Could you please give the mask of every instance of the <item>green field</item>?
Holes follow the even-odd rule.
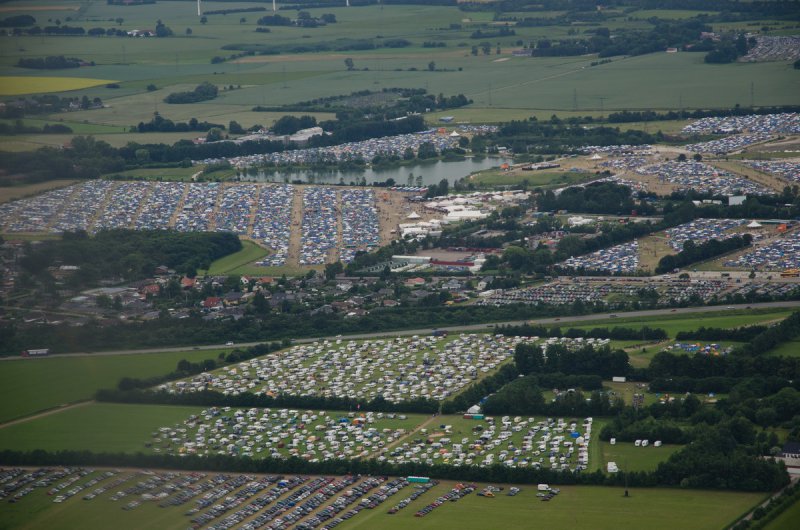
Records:
[[[795,530],[800,522],[800,501],[795,501],[795,503],[785,511],[775,518],[775,519],[765,526],[765,530]]]
[[[0,450],[7,449],[26,451],[37,448],[52,451],[63,450],[87,450],[97,452],[139,452],[145,450],[144,443],[149,440],[152,432],[158,428],[182,423],[189,415],[198,413],[201,409],[196,407],[133,405],[101,403],[91,403],[13,425],[0,429]]]
[[[235,274],[242,274],[239,271],[246,269],[262,270],[261,274],[266,274],[266,268],[252,265],[252,263],[268,255],[269,251],[258,245],[250,241],[244,240],[242,243],[243,248],[237,252],[214,261],[206,273],[212,275]]]
[[[800,340],[793,340],[780,345],[776,348],[767,353],[769,354],[767,355],[796,357],[800,356]]]
[[[186,168],[178,167],[176,168],[141,168],[115,173],[114,176],[118,176],[126,179],[169,180],[189,181],[191,177],[199,172],[197,167],[190,167]]]
[[[600,463],[600,467],[604,472],[606,469],[606,464],[610,461],[615,462],[621,471],[654,471],[659,463],[668,459],[670,455],[681,448],[681,446],[673,445],[663,445],[659,447],[653,447],[652,444],[654,440],[650,440],[650,444],[646,447],[636,447],[633,442],[622,442],[618,441],[614,446],[607,442],[594,442],[600,444],[602,459]]]
[[[731,328],[767,322],[774,322],[785,318],[793,311],[782,309],[755,309],[753,310],[732,310],[724,311],[712,310],[707,313],[697,313],[689,316],[680,314],[672,315],[663,315],[655,318],[651,317],[634,317],[628,318],[622,317],[611,320],[607,319],[594,321],[590,323],[582,322],[571,325],[562,324],[562,327],[573,327],[579,329],[591,329],[599,326],[604,327],[622,327],[639,329],[645,326],[664,329],[672,339],[678,332],[698,329],[700,327],[708,327]]]
[[[186,359],[193,362],[216,358],[221,350],[204,350],[200,351],[123,355],[60,357],[3,361],[0,365],[0,385],[4,396],[13,396],[15,399],[4,399],[0,405],[0,423],[73,402],[91,399],[98,389],[114,388],[122,377],[143,378],[166,374],[174,370],[179,360]]]
[[[104,2],[74,3],[75,10],[56,9],[63,6],[16,1],[4,2],[4,13],[24,13],[28,8],[39,24],[69,16],[69,24],[90,27],[118,27],[124,30],[153,26],[159,18],[175,32],[172,38],[121,39],[116,37],[21,36],[10,38],[0,59],[0,76],[6,94],[47,90],[70,96],[102,97],[105,108],[64,113],[48,118],[125,128],[149,119],[155,111],[176,122],[196,118],[226,125],[232,119],[247,127],[257,124],[268,126],[283,113],[253,113],[255,105],[276,106],[349,93],[367,88],[412,87],[448,95],[462,93],[474,101],[471,106],[429,114],[430,123],[442,115],[453,115],[457,122],[495,122],[532,116],[546,120],[551,114],[600,116],[614,110],[728,107],[743,104],[774,105],[799,103],[800,75],[786,62],[706,65],[702,54],[661,52],[635,57],[614,57],[612,62],[592,67],[595,56],[536,58],[513,57],[511,52],[524,42],[567,37],[571,27],[560,25],[515,28],[516,35],[491,38],[492,54],[472,56],[470,47],[480,43],[469,35],[493,19],[493,12],[464,12],[452,7],[428,5],[308,8],[312,16],[333,12],[338,23],[317,28],[271,27],[268,35],[255,31],[259,13],[208,16],[207,24],[201,24],[191,2],[164,1],[151,10],[138,6],[112,6]],[[614,30],[652,27],[644,21],[652,15],[677,19],[698,15],[696,11],[666,10],[653,11],[605,10],[604,26]],[[16,68],[19,57],[40,57],[57,54],[93,61],[96,65],[58,71],[58,78],[49,71]],[[282,51],[279,55],[254,55],[212,65],[212,57],[229,57],[236,49],[222,49],[226,46],[328,46],[331,51],[313,52]],[[169,105],[162,101],[167,94],[191,88],[206,79],[222,89],[215,100],[185,105]],[[336,49],[341,38],[381,40],[406,39],[411,44],[402,48],[380,48],[357,51]],[[56,137],[33,136],[8,138],[2,148],[15,150],[67,143]],[[159,137],[120,132],[103,136],[114,145],[124,145],[124,140],[157,141]],[[681,124],[634,124],[670,133]],[[249,4],[207,2],[207,9],[253,6]],[[422,43],[433,40],[446,43],[444,48],[425,48]],[[344,58],[353,58],[355,71],[346,71]],[[106,79],[118,80],[119,89],[105,87]],[[717,26],[749,28],[745,22]],[[560,13],[546,11],[535,16],[554,17]],[[331,119],[333,114],[314,114],[319,119]],[[428,62],[435,61],[436,71],[428,71]]]
[[[80,78],[74,77],[35,77],[13,76],[0,76],[0,96],[12,96],[56,92],[63,92],[76,90],[106,84],[113,81],[106,79]]]
[[[585,181],[596,176],[590,173],[567,171],[505,171],[492,169],[473,174],[468,178],[468,182],[481,186],[516,185],[526,183],[530,186],[536,187],[563,186]]]

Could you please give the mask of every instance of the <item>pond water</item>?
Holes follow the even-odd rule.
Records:
[[[506,160],[498,157],[484,157],[482,158],[468,158],[457,161],[444,161],[440,160],[390,168],[367,168],[362,171],[329,171],[295,170],[283,171],[279,170],[267,172],[253,168],[249,172],[240,174],[239,178],[244,181],[267,182],[288,182],[299,181],[304,183],[331,184],[357,182],[364,178],[368,184],[378,181],[383,182],[390,178],[394,179],[397,185],[407,185],[410,173],[414,175],[414,185],[417,185],[417,176],[421,176],[423,185],[437,184],[443,179],[447,179],[451,183],[474,172],[500,166]]]

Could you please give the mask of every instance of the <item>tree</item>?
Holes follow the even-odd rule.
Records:
[[[201,24],[205,25],[208,22],[208,18],[206,16],[202,16],[200,20]]]
[[[348,57],[344,61],[348,71],[352,71],[354,68],[354,63],[353,59]]]
[[[192,35],[192,29],[189,27],[187,27],[185,31],[185,33],[188,37],[188,35]]]
[[[157,90],[157,86],[156,85],[151,83],[152,84],[148,84],[146,88],[148,92],[151,92]]]
[[[167,26],[159,19],[157,22],[155,32],[157,37],[161,38],[168,37],[173,35],[173,31]]]
[[[678,155],[677,160],[679,162],[685,162],[687,159],[686,155],[682,153]]]
[[[148,149],[140,148],[135,151],[135,155],[137,162],[141,163],[145,163],[149,162],[150,158],[150,154]]]
[[[240,24],[244,24],[246,23],[246,19],[245,17],[241,17],[239,22]]]
[[[121,17],[117,17],[115,20],[119,27],[123,22],[125,20]]]
[[[702,161],[702,155],[698,153],[697,153],[693,155],[693,159],[695,162],[699,162]]]
[[[341,273],[345,270],[343,264],[339,261],[326,265],[324,271],[325,278],[329,280],[335,279],[336,275]]]
[[[528,374],[537,371],[541,368],[543,360],[542,351],[541,347],[537,345],[527,344],[520,344],[516,346],[514,354],[514,360],[518,371],[522,374]]]
[[[233,134],[243,134],[246,132],[244,128],[237,122],[233,120],[232,119],[229,123],[229,127],[228,128],[230,133]]]
[[[428,63],[428,70],[431,71],[435,71],[436,67],[436,65],[434,61],[432,61]]]
[[[223,138],[222,130],[216,127],[209,130],[206,137],[206,142],[214,142],[222,140]]]

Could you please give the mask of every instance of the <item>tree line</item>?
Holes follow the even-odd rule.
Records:
[[[667,339],[668,335],[664,329],[645,326],[639,329],[622,327],[602,328],[594,328],[590,330],[577,328],[568,328],[562,331],[560,327],[549,327],[542,325],[523,324],[521,325],[497,325],[495,332],[506,336],[547,337],[588,338],[624,340],[662,341]]]
[[[221,124],[217,124],[204,121],[200,122],[196,118],[192,118],[187,122],[175,122],[162,116],[156,111],[149,122],[140,122],[135,128],[136,132],[142,133],[151,132],[184,132],[193,131],[204,132],[214,128],[225,130],[225,126]],[[149,150],[148,152],[148,160],[149,158]]]
[[[691,340],[749,342],[757,336],[767,330],[767,326],[761,325],[751,325],[731,329],[725,328],[718,328],[701,326],[700,328],[694,330],[682,331],[677,332],[675,338],[679,341]]]
[[[217,97],[218,93],[218,88],[214,85],[208,82],[203,82],[195,87],[192,91],[185,91],[172,93],[165,97],[164,102],[172,104],[183,104],[196,103],[213,99]]]
[[[360,410],[379,412],[402,412],[431,414],[439,411],[439,403],[434,400],[423,398],[394,403],[387,401],[381,396],[368,400],[361,400],[354,398],[340,397],[308,396],[281,394],[274,396],[245,392],[234,395],[226,395],[218,391],[208,390],[180,393],[135,389],[126,390],[110,389],[102,389],[95,394],[95,400],[102,402],[172,405],[209,407],[214,406],[226,406],[242,408],[253,408],[289,407],[307,409],[347,410],[351,411]]]
[[[78,58],[62,56],[31,57],[27,58],[20,58],[17,63],[17,67],[35,69],[62,69],[77,68],[85,64],[90,64]],[[93,61],[91,64],[94,65]]]
[[[666,255],[660,259],[655,270],[655,274],[661,274],[685,267],[690,264],[715,258],[722,255],[750,246],[752,240],[752,236],[748,234],[740,235],[721,240],[712,239],[697,246],[692,239],[685,242],[682,250],[676,255]]]

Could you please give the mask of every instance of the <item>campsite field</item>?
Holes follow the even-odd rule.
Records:
[[[0,423],[70,403],[91,399],[98,389],[115,388],[121,377],[143,378],[161,375],[174,371],[179,360],[184,359],[194,362],[216,358],[221,350],[196,351],[125,355],[61,357],[4,361],[0,365],[0,384],[4,398],[0,404]]]
[[[678,445],[663,445],[659,447],[652,446],[653,439],[647,447],[636,447],[633,442],[618,442],[614,446],[607,442],[594,442],[600,444],[602,460],[599,467],[605,472],[607,463],[611,461],[615,462],[621,471],[650,471],[655,470],[659,463],[668,459],[670,455],[683,447]]]

